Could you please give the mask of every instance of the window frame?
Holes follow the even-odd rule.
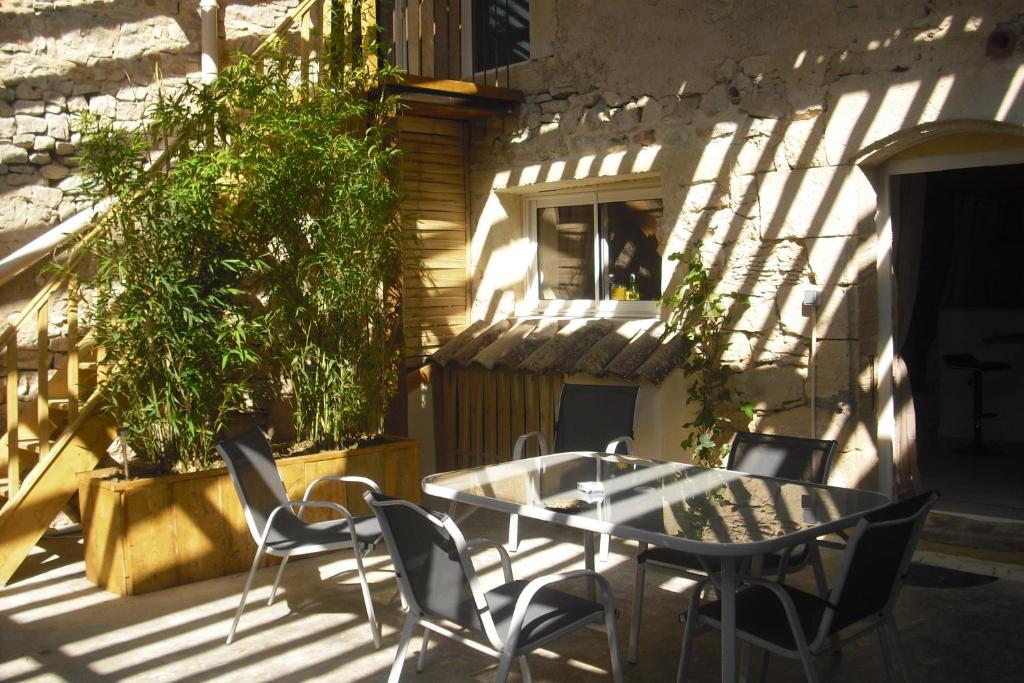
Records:
[[[608,253],[607,236],[601,233],[599,217],[599,204],[613,202],[635,200],[661,200],[664,207],[663,193],[660,185],[643,184],[629,187],[596,188],[537,193],[524,198],[525,216],[522,237],[530,242],[533,254],[524,281],[524,299],[516,305],[516,315],[521,316],[583,317],[646,318],[659,317],[659,300],[641,301],[621,301],[600,299],[608,277]],[[539,209],[560,207],[581,204],[592,204],[594,227],[593,252],[595,299],[542,299],[540,295],[540,273],[539,242],[537,213]],[[661,290],[663,294],[671,273],[669,264],[661,253]]]

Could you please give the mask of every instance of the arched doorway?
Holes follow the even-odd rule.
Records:
[[[858,163],[871,179],[879,195],[876,222],[878,291],[878,425],[880,476],[883,486],[901,496],[920,488],[943,488],[945,506],[952,511],[995,517],[1024,518],[1024,499],[1009,483],[1024,480],[1024,469],[1016,479],[1013,472],[1024,463],[1024,393],[1018,402],[1015,391],[1024,392],[1024,333],[1024,296],[1024,265],[1016,257],[1024,251],[1024,128],[990,122],[953,122],[923,126],[888,138],[861,154]],[[995,439],[1006,442],[1005,454],[983,454],[974,433],[975,416]],[[985,383],[980,410],[974,403],[978,375]],[[1003,425],[984,415],[995,412],[1003,414]]]

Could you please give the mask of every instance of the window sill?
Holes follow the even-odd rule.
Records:
[[[515,313],[517,317],[531,317],[536,316],[570,318],[610,318],[639,319],[660,317],[659,301],[615,301],[573,300],[535,300],[521,302],[516,306]]]

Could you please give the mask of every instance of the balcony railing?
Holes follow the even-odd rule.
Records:
[[[386,58],[409,75],[437,79],[463,80],[486,86],[509,87],[510,65],[529,59],[529,4],[523,0],[379,0],[376,7]]]

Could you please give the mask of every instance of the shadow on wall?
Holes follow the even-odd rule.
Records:
[[[610,83],[595,75],[547,84],[548,91],[528,95],[520,119],[473,123],[474,288],[479,303],[497,289],[513,289],[521,297],[534,248],[523,235],[522,195],[655,174],[661,181],[666,216],[660,230],[663,255],[702,246],[705,257],[722,272],[722,289],[749,294],[751,305],[736,324],[731,358],[742,370],[735,383],[758,408],[752,429],[796,433],[810,432],[811,393],[816,393],[814,431],[844,443],[834,483],[872,486],[892,435],[878,429],[879,378],[892,376],[889,358],[878,359],[879,289],[875,253],[892,245],[875,240],[880,177],[868,166],[901,148],[944,133],[932,121],[968,121],[959,128],[978,131],[995,122],[1022,136],[1024,68],[1016,56],[1003,61],[984,57],[985,36],[997,22],[963,13],[917,20],[915,32],[879,20],[859,35],[855,25],[835,32],[841,48],[757,46],[749,59],[729,54],[710,68],[691,63],[678,67],[688,71],[672,94],[625,92],[632,77],[649,84],[654,77],[621,69]],[[587,51],[566,52],[545,66],[548,74],[585,68]],[[609,24],[609,33],[628,32],[635,23],[653,29],[644,44],[661,44],[656,22],[639,18],[627,27]],[[816,330],[802,301],[808,287],[821,292]],[[810,382],[808,360],[812,336],[816,337],[816,377]],[[611,35],[601,35],[602,44],[624,44]],[[681,273],[675,273],[665,291],[677,284]],[[864,167],[856,165],[875,152]]]

